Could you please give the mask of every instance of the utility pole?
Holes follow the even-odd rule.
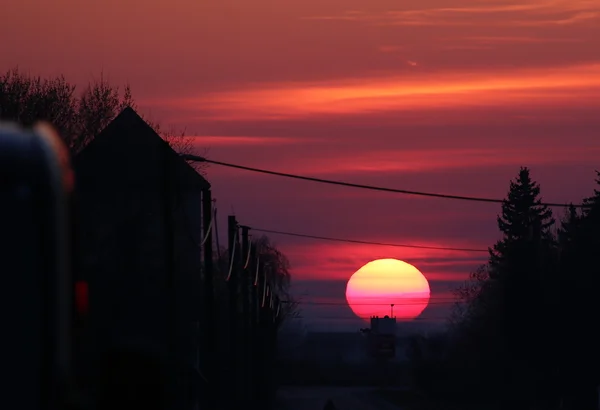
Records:
[[[248,226],[242,226],[242,249],[241,260],[243,264],[242,277],[242,289],[243,311],[244,317],[242,329],[243,329],[242,341],[243,351],[243,360],[244,368],[243,375],[244,397],[246,401],[249,398],[251,393],[250,383],[251,379],[251,361],[252,347],[250,343],[250,338],[251,324],[250,320],[251,316],[251,305],[249,296],[251,283],[251,277],[250,273],[251,269],[250,258],[251,246],[249,240],[249,230]]]
[[[268,261],[263,261],[260,265],[256,290],[256,314],[255,335],[254,342],[255,344],[253,352],[256,365],[255,370],[255,381],[254,390],[255,406],[259,408],[265,405],[263,401],[264,397],[263,393],[265,381],[265,358],[264,353],[265,349],[264,326],[264,315],[265,309],[263,306],[263,301],[266,283],[266,270],[268,267]]]
[[[251,407],[257,407],[256,403],[257,397],[257,379],[256,374],[261,364],[259,360],[258,353],[259,344],[257,339],[259,332],[259,324],[260,300],[258,291],[260,286],[260,270],[261,264],[258,246],[254,246],[252,258],[250,281],[250,334],[249,338],[250,354],[250,375]]]
[[[259,304],[257,349],[256,352],[260,362],[257,368],[259,372],[257,376],[259,384],[256,387],[257,393],[258,407],[267,406],[268,396],[270,385],[270,363],[269,359],[270,351],[270,326],[272,323],[269,306],[270,304],[269,295],[271,291],[269,284],[269,274],[272,268],[271,262],[267,262],[263,265],[263,269],[260,274],[259,288]]]
[[[207,352],[205,369],[206,375],[210,383],[214,385],[216,381],[220,382],[222,376],[216,372],[217,367],[214,362],[214,355],[211,353],[217,351],[216,336],[217,338],[215,305],[214,284],[213,247],[212,246],[212,231],[216,223],[213,219],[212,200],[212,194],[210,188],[206,188],[202,192],[203,235],[204,239],[203,251],[204,265],[204,274],[203,281],[205,305],[205,323],[206,327],[205,334],[206,340],[205,340]],[[217,408],[216,403],[216,392],[214,388],[205,390],[208,397],[208,405],[211,410]]]
[[[238,248],[238,235],[239,227],[235,216],[231,215],[228,218],[228,248],[229,260],[228,273],[229,278],[228,282],[229,298],[229,320],[230,324],[229,331],[229,379],[234,387],[230,397],[234,408],[238,408],[239,390],[239,381],[240,379],[238,369],[239,347],[238,317],[238,269],[237,262],[240,251]]]

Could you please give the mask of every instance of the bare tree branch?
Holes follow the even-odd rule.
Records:
[[[14,121],[29,127],[38,121],[46,121],[52,123],[73,153],[77,153],[93,140],[124,108],[129,107],[139,111],[128,84],[121,89],[110,84],[102,72],[99,79],[91,82],[76,96],[76,86],[66,81],[63,76],[45,79],[30,76],[14,68],[0,76],[0,120]],[[179,131],[173,128],[163,129],[158,122],[149,120],[142,115],[149,125],[179,153],[191,153],[193,146],[193,138],[186,135],[185,130]],[[190,163],[199,173],[206,174],[207,163]],[[202,155],[206,156],[208,150],[204,149]]]

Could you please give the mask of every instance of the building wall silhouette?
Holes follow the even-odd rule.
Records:
[[[85,280],[89,286],[89,314],[79,334],[77,362],[81,376],[91,385],[102,365],[101,360],[107,352],[121,350],[142,352],[162,363],[173,382],[167,389],[179,401],[169,408],[190,408],[192,383],[191,375],[196,375],[200,351],[204,352],[199,335],[200,324],[203,319],[201,292],[202,257],[201,253],[202,229],[201,200],[203,190],[210,187],[207,181],[190,166],[131,108],[127,108],[75,158],[78,262],[75,271],[76,280]]]

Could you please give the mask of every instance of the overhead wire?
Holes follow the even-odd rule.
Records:
[[[265,305],[265,300],[266,294],[268,290],[267,283],[267,279],[266,274],[264,280],[263,284],[263,288],[262,297],[261,307],[264,307]]]
[[[204,246],[206,242],[211,236],[211,234],[215,218],[214,212],[212,208],[211,209],[211,217],[209,225],[206,231],[206,233],[200,245],[200,246]]]
[[[300,319],[323,320],[336,320],[359,321],[364,320],[357,316],[324,316],[318,315],[314,316],[297,316],[292,319]],[[394,315],[398,322],[403,323],[409,323],[413,321],[444,321],[448,319],[447,317],[417,317],[409,319],[407,318],[399,317],[396,315]]]
[[[252,227],[247,227],[253,230],[259,232],[290,236],[336,242],[371,245],[378,246],[394,247],[419,249],[436,250],[455,251],[466,252],[489,252],[488,249],[451,247],[444,247],[420,245],[402,244],[359,240],[315,235],[292,232]]]
[[[213,199],[214,211],[213,216],[215,223],[215,241],[218,260],[219,261],[221,261],[221,253],[219,241],[218,221],[217,214],[216,199]]]
[[[253,285],[257,287],[259,275],[260,261],[260,254],[257,254],[256,267],[256,269],[254,281]]]
[[[425,304],[430,305],[444,305],[458,303],[455,299],[454,301],[437,302],[426,302],[426,301],[407,303],[408,302],[392,303],[351,303],[350,305],[355,306],[384,306],[388,307],[393,304],[395,308],[395,306],[412,306]],[[302,305],[317,306],[349,306],[350,303],[338,302],[307,302],[301,301],[297,303]],[[287,301],[281,301],[281,303],[290,303]]]
[[[230,280],[233,270],[233,265],[234,265],[237,241],[238,231],[237,233],[237,229],[234,234],[232,251],[230,259],[230,264],[228,274],[225,280],[228,281]]]
[[[384,192],[427,197],[458,200],[501,204],[505,202],[504,199],[469,196],[427,192],[385,187],[325,179],[275,171],[212,160],[200,156],[189,154],[180,154],[184,159],[189,160],[202,162],[258,173],[312,182],[362,189]],[[560,203],[542,202],[540,205],[551,207],[567,207],[586,208],[591,205],[585,204],[568,204]]]
[[[248,249],[247,255],[245,263],[243,267],[244,270],[248,268],[250,262],[251,252],[251,246],[249,246]]]
[[[402,296],[403,299],[410,300],[420,301],[424,300],[428,300],[433,301],[433,300],[440,301],[445,301],[456,300],[456,297],[452,296],[436,296],[432,295],[428,298],[422,297],[412,297]],[[374,298],[371,296],[353,296],[352,299],[355,300],[365,299],[367,300],[371,300]],[[372,275],[375,280],[378,275]],[[313,300],[315,302],[321,302],[318,300]],[[307,301],[311,302],[311,300]]]

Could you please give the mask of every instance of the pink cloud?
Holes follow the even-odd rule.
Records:
[[[336,161],[331,160],[332,153],[328,151],[316,151],[309,162],[299,158],[296,162],[287,160],[285,168],[287,172],[309,175],[347,175],[353,173],[388,173],[392,172],[411,173],[445,169],[491,167],[501,165],[512,165],[519,166],[523,164],[534,166],[541,164],[549,164],[570,163],[582,161],[595,161],[600,153],[600,147],[592,147],[582,152],[581,147],[533,146],[524,147],[520,146],[488,149],[469,148],[416,150],[397,149],[377,150],[368,151],[357,157],[356,153],[351,151],[347,152],[341,151],[335,153]]]

